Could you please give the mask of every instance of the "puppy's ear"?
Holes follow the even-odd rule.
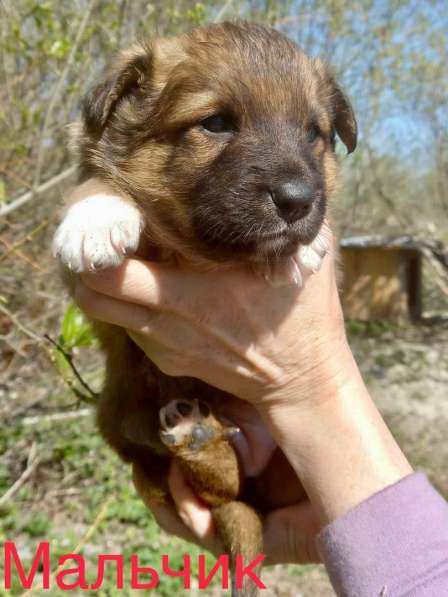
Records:
[[[347,96],[332,74],[327,71],[327,79],[329,87],[329,93],[331,104],[333,111],[333,121],[335,131],[346,147],[348,152],[351,153],[355,150],[357,143],[358,127],[352,106]]]
[[[96,85],[88,92],[83,101],[82,112],[85,125],[89,133],[100,136],[118,101],[128,94],[142,86],[150,76],[152,68],[152,53],[149,47],[137,46],[130,50],[123,52],[109,70],[103,81]]]

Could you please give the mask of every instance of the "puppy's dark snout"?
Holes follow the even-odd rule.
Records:
[[[282,218],[287,222],[291,223],[304,217],[310,212],[312,206],[314,193],[312,187],[304,181],[297,180],[280,183],[272,187],[270,191],[272,199],[278,210]]]

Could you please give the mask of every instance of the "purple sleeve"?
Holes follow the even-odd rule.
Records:
[[[318,548],[337,594],[346,597],[437,597],[448,596],[448,504],[432,486],[423,473],[414,473],[376,494],[324,528],[317,538]]]

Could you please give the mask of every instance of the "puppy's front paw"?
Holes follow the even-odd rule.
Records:
[[[53,242],[53,254],[67,267],[73,271],[78,272],[97,270],[120,265],[126,255],[132,253],[137,249],[144,224],[143,216],[136,207],[115,196],[106,194],[97,194],[76,203],[69,208],[57,230]]]
[[[311,274],[316,272],[320,269],[323,259],[328,251],[329,245],[326,234],[321,231],[309,245],[301,245],[294,256],[286,258],[265,266],[264,275],[265,279],[274,287],[279,287],[293,284],[299,288],[303,286],[306,280]]]
[[[301,271],[302,275],[306,275],[310,273],[315,273],[320,269],[323,259],[328,251],[329,247],[329,244],[325,236],[321,231],[309,245],[302,245],[299,249],[296,259],[297,264]]]

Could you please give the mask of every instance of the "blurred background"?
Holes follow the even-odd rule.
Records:
[[[268,24],[287,34],[311,55],[319,55],[330,63],[352,99],[360,130],[358,150],[347,158],[340,147],[341,187],[333,208],[347,274],[343,288],[349,338],[370,390],[413,465],[427,472],[438,488],[448,498],[448,392],[448,13],[445,0],[250,0],[246,1],[134,0],[0,0],[0,539],[15,540],[24,563],[31,562],[38,541],[50,540],[54,557],[79,550],[90,562],[94,582],[96,556],[100,553],[138,553],[143,562],[158,565],[162,553],[169,554],[173,564],[182,567],[182,553],[200,551],[161,532],[134,494],[128,469],[105,447],[95,431],[92,413],[102,374],[101,360],[90,328],[63,293],[49,249],[63,195],[75,183],[75,165],[68,148],[66,125],[77,118],[81,98],[117,50],[136,40],[178,33],[212,21],[241,18]],[[278,566],[264,573],[268,596],[334,596],[322,566]],[[154,595],[184,595],[179,578],[163,580]],[[132,595],[132,589],[115,590],[113,576],[91,595]],[[219,595],[224,593],[216,586],[208,591],[189,590],[188,594]],[[18,584],[12,594],[21,594]]]

